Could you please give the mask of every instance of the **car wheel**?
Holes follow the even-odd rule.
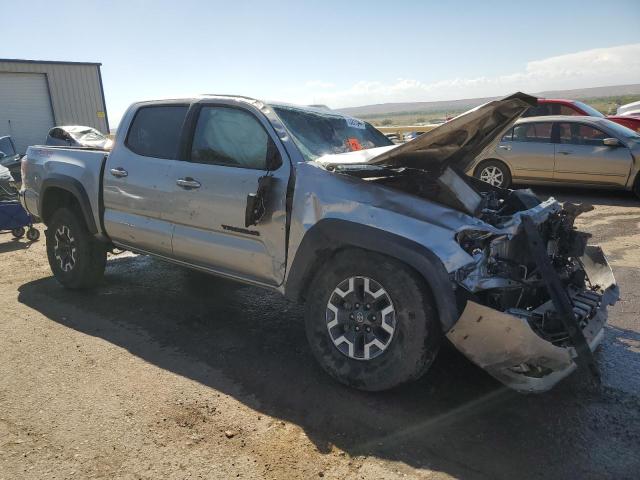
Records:
[[[106,250],[105,245],[97,240],[88,230],[81,216],[73,210],[66,208],[61,208],[54,213],[46,231],[46,243],[48,260],[52,271],[56,279],[64,286],[71,289],[82,289],[94,287],[102,280],[106,263]]]
[[[30,227],[27,231],[26,235],[28,240],[32,241],[36,241],[38,240],[40,236],[40,232],[36,228]]]
[[[12,235],[16,238],[22,238],[25,234],[25,228],[23,227],[19,227],[17,228],[16,228],[11,231]]]
[[[633,190],[634,194],[639,198],[640,198],[640,172],[636,177],[635,182],[634,180]]]
[[[512,178],[509,168],[503,162],[496,160],[490,160],[481,163],[476,169],[475,173],[475,177],[493,186],[504,188],[508,188],[511,186]]]
[[[420,377],[432,363],[438,351],[441,340],[441,330],[431,293],[422,278],[409,267],[393,259],[376,253],[353,249],[337,253],[316,276],[311,285],[306,306],[305,319],[307,338],[315,358],[328,373],[342,383],[362,390],[377,391],[388,389]]]

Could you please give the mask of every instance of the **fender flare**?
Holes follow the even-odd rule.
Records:
[[[75,198],[78,203],[88,229],[90,233],[94,234],[99,233],[93,215],[91,205],[86,190],[80,181],[72,177],[59,174],[52,174],[43,181],[40,189],[42,193],[39,197],[39,202],[38,211],[43,215],[43,202],[46,197],[47,190],[52,187],[59,188],[68,192]]]
[[[297,301],[304,298],[305,291],[311,281],[316,270],[337,250],[347,247],[353,247],[373,251],[396,259],[408,265],[420,274],[432,291],[443,332],[447,332],[456,322],[460,314],[454,290],[449,275],[440,259],[429,249],[409,239],[374,227],[339,219],[323,219],[310,228],[304,236],[291,265],[285,286],[285,297]]]

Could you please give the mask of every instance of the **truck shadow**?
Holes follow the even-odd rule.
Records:
[[[621,393],[591,387],[586,375],[575,374],[546,395],[522,396],[504,388],[450,347],[445,346],[429,373],[418,382],[388,392],[372,394],[352,390],[334,382],[316,364],[307,347],[302,318],[302,308],[273,293],[193,273],[140,255],[109,260],[105,285],[91,294],[64,290],[50,277],[20,286],[18,300],[64,326],[106,340],[159,367],[177,373],[230,396],[256,410],[300,426],[320,452],[329,452],[334,445],[352,455],[372,456],[444,472],[456,478],[538,477],[567,478],[585,473],[587,479],[610,475],[624,477],[630,459],[623,457],[638,436],[630,438],[623,425],[607,425],[602,414],[602,403]],[[640,401],[635,394],[610,406],[632,421],[640,420]],[[638,354],[630,347],[622,349],[615,361],[639,368]],[[625,331],[616,330],[616,338],[625,338]],[[638,334],[629,331],[629,339],[635,341]]]

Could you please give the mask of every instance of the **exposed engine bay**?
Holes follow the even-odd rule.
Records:
[[[599,247],[586,245],[591,234],[578,231],[574,225],[577,216],[594,208],[590,205],[560,204],[551,198],[543,203],[529,190],[513,190],[500,189],[458,173],[448,166],[441,171],[365,165],[335,165],[334,172],[354,176],[446,205],[481,220],[487,228],[462,229],[456,233],[456,242],[474,260],[451,274],[463,315],[447,336],[468,357],[504,383],[520,391],[542,391],[549,388],[578,365],[588,367],[597,379],[597,372],[591,353],[602,337],[602,328],[606,320],[606,305],[615,303],[618,298],[618,290],[610,268]]]

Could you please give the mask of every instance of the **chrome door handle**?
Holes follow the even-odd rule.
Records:
[[[511,146],[507,145],[499,145],[498,148],[503,149],[509,151],[511,150]]]
[[[128,172],[122,168],[120,167],[116,168],[114,168],[110,169],[110,173],[114,176],[119,178],[126,177],[128,176]]]
[[[176,184],[181,187],[187,189],[195,189],[200,187],[201,186],[200,182],[197,181],[190,177],[187,177],[183,178],[177,179]]]

